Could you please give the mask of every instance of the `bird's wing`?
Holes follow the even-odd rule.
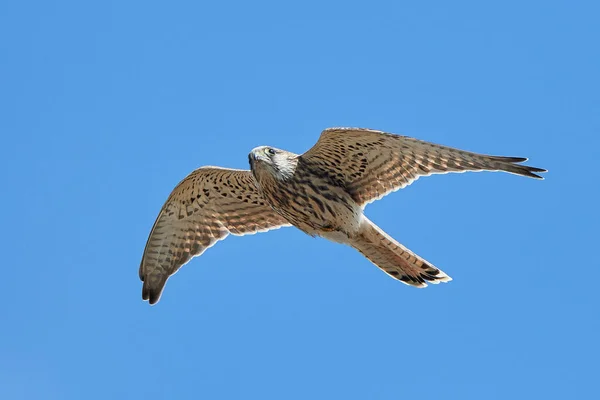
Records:
[[[334,184],[345,188],[357,203],[363,206],[392,192],[407,186],[422,176],[452,172],[479,171],[502,171],[525,176],[544,179],[534,172],[546,172],[546,170],[519,164],[528,158],[491,156],[464,151],[411,138],[369,129],[355,128],[330,128],[323,131],[317,143],[299,158],[302,165],[313,173],[327,178]]]
[[[203,167],[194,171],[177,185],[162,208],[150,233],[143,255],[139,271],[140,278],[143,282],[142,297],[153,305],[158,301],[167,279],[192,258],[201,254],[207,249],[230,234],[239,235],[251,234],[290,225],[287,221],[268,206],[257,189],[250,171],[227,169],[215,167]]]

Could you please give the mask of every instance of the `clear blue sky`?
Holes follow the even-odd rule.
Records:
[[[295,2],[101,1],[4,1],[0,6],[0,171],[3,186],[0,240],[3,255],[0,300],[0,399],[417,399],[598,398],[599,343],[598,249],[599,203],[597,164],[600,153],[600,33],[597,1],[547,1]],[[257,145],[271,145],[299,153],[311,147],[323,128],[343,125],[381,129],[473,151],[530,158],[531,165],[549,169],[545,182],[493,172],[429,177],[366,208],[367,215],[390,234],[452,276],[454,282],[415,290],[387,277],[351,248],[312,238],[292,228],[246,237],[230,237],[194,260],[169,281],[160,303],[155,308],[142,301],[138,267],[147,236],[159,209],[177,181],[203,164],[247,168],[247,153]]]

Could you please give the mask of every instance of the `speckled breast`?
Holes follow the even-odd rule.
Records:
[[[268,203],[291,223],[308,234],[318,235],[324,232],[341,231],[349,234],[357,230],[362,210],[344,189],[330,184],[322,178],[311,176],[305,177],[296,175],[291,179],[284,181],[275,181],[273,185],[262,185],[260,189]]]

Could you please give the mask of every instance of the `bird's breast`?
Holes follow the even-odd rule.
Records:
[[[261,190],[267,202],[280,214],[292,224],[309,234],[323,236],[334,234],[334,232],[342,232],[347,236],[357,231],[362,210],[344,189],[333,185],[318,177],[306,176],[283,181],[261,182]]]

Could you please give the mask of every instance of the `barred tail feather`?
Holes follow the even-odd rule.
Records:
[[[396,241],[364,216],[359,233],[355,238],[350,241],[351,246],[355,248],[380,269],[392,277],[408,285],[421,288],[426,287],[428,283],[438,284],[440,282],[447,282],[453,279],[442,271],[409,250]]]

